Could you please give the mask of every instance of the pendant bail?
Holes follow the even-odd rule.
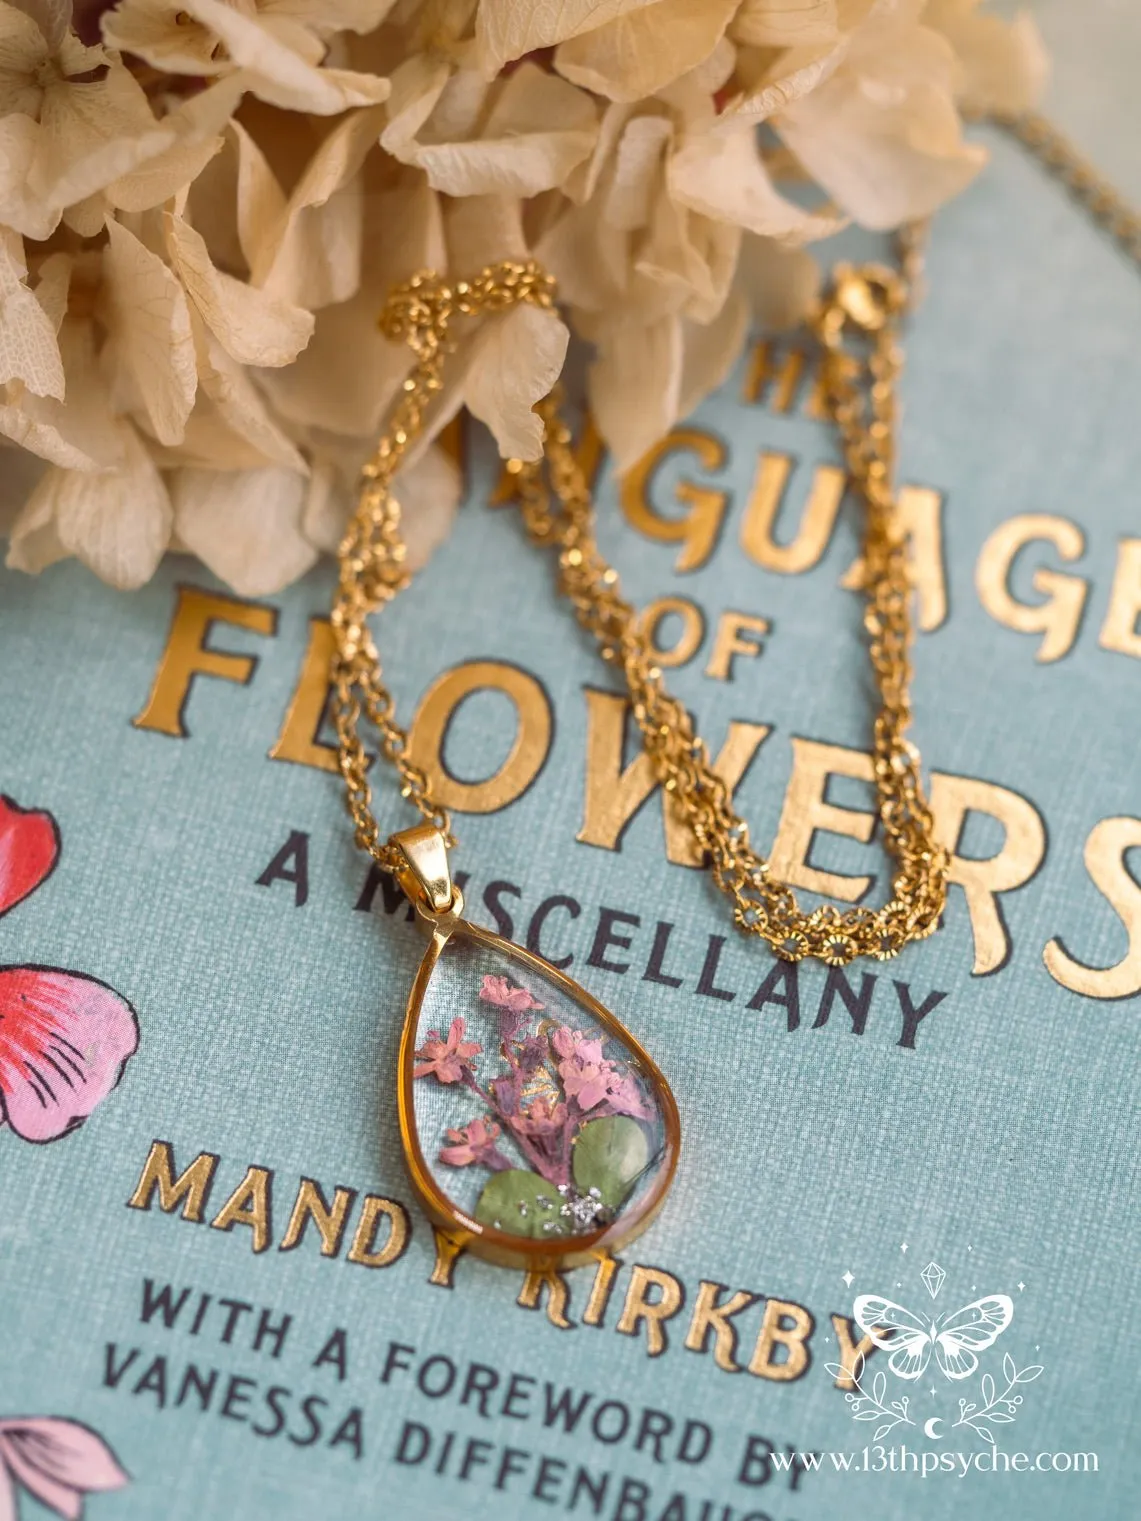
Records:
[[[434,826],[427,823],[394,833],[387,842],[400,853],[406,865],[395,873],[401,887],[417,909],[434,919],[462,911],[462,898],[452,880],[444,835]]]

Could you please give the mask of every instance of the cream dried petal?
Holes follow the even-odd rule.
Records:
[[[263,16],[289,18],[301,24],[319,35],[329,35],[347,30],[360,34],[373,32],[393,8],[395,0],[258,0],[258,10]]]
[[[488,195],[449,200],[443,203],[444,225],[449,269],[460,275],[470,275],[502,259],[527,259],[529,252],[522,224],[522,204],[515,198]]]
[[[476,17],[476,38],[479,56],[486,78],[495,77],[505,64],[531,52],[553,45],[606,24],[616,18],[651,4],[654,0],[481,0]]]
[[[64,468],[93,471],[116,468],[121,461],[121,444],[98,366],[92,323],[66,318],[58,331],[58,341],[65,374],[65,400],[37,396],[26,389],[17,397],[6,395],[0,409],[0,431],[15,443]]]
[[[63,365],[56,336],[56,328],[44,306],[27,285],[27,268],[21,235],[0,226],[0,385],[17,380],[38,396],[63,399],[65,385]]]
[[[375,104],[388,98],[389,82],[374,75],[317,66],[307,54],[306,34],[282,23],[275,28],[226,5],[223,0],[184,0],[182,8],[224,43],[230,61],[241,69],[245,85],[262,100],[287,110],[307,111],[320,115],[333,115],[354,107]],[[318,59],[324,49],[318,44],[314,51]]]
[[[216,421],[249,447],[240,461],[241,465],[278,464],[303,473],[306,468],[303,457],[272,417],[262,397],[245,370],[235,362],[203,325],[198,334],[200,384]],[[198,454],[197,463],[222,464],[222,460],[205,453],[204,429],[198,428],[196,438],[188,437],[183,441]]]
[[[8,563],[23,569],[39,568],[58,556],[56,549],[79,559],[104,581],[121,589],[134,589],[150,579],[169,542],[172,510],[163,479],[135,430],[123,420],[113,423],[123,460],[116,470],[94,473],[51,468],[42,476],[13,528]]]
[[[805,320],[819,295],[821,274],[817,261],[804,248],[791,248],[772,239],[747,235],[743,240],[737,268],[736,285],[748,302],[755,322],[763,329],[779,331],[789,329]]]
[[[386,107],[388,123],[381,134],[380,143],[391,154],[404,162],[415,162],[415,140],[437,106],[451,76],[452,68],[446,59],[437,55],[417,53],[403,61],[393,72],[391,79],[391,91]]]
[[[33,482],[21,506],[7,526],[9,542],[4,564],[9,568],[35,575],[69,556],[60,541],[55,520],[53,497],[46,493],[37,494],[46,476],[57,474],[57,467],[46,467]],[[7,467],[9,462],[4,459],[3,464]]]
[[[739,0],[656,0],[561,43],[555,54],[555,66],[562,75],[574,83],[616,101],[633,102],[654,94],[710,56],[722,37]]]
[[[45,89],[40,114],[36,151],[29,177],[29,189],[48,206],[65,208],[82,201],[111,184],[170,146],[176,137],[173,128],[155,120],[143,91],[122,63],[112,59],[104,79],[75,84],[61,77]]]
[[[181,439],[197,390],[197,371],[187,298],[181,285],[167,265],[140,242],[125,226],[113,221],[107,223],[108,243],[104,258],[101,314],[109,335],[100,359],[109,381],[112,404],[118,412],[131,412],[161,444],[175,444]]]
[[[160,205],[197,179],[211,159],[222,150],[224,139],[220,135],[244,94],[240,76],[234,75],[218,81],[196,94],[163,119],[163,125],[170,128],[176,137],[172,144],[108,186],[104,194],[110,206],[126,212],[140,212]]]
[[[620,471],[634,465],[656,441],[666,434],[679,416],[684,351],[681,319],[671,316],[649,324],[616,315],[598,335],[597,355],[589,369],[588,388],[591,413]]]
[[[1042,37],[1030,12],[1019,11],[1009,22],[998,16],[979,13],[978,0],[929,0],[923,15],[924,26],[935,29],[951,43],[962,70],[958,96],[968,110],[978,112],[997,110],[1016,114],[1033,108],[1040,98],[1049,72],[1049,60]]]
[[[839,39],[839,20],[837,0],[743,0],[729,29],[732,37],[743,44],[768,48],[785,48],[831,44]]]
[[[42,241],[50,237],[58,226],[62,215],[62,206],[48,202],[32,188],[30,182],[39,139],[39,124],[26,115],[14,114],[0,118],[0,224],[7,226],[34,240]]]
[[[258,597],[277,592],[306,572],[316,562],[317,552],[301,532],[302,512],[308,487],[305,475],[279,466],[259,469],[224,471],[184,468],[175,473],[171,488],[175,512],[175,530],[180,541],[239,595]]]
[[[169,211],[163,215],[167,240],[174,265],[195,307],[227,352],[241,364],[273,367],[289,364],[307,344],[313,332],[314,318],[308,312],[215,269],[203,239],[183,218]]]
[[[708,325],[685,321],[683,328],[683,360],[678,405],[678,417],[686,417],[706,397],[723,384],[742,349],[747,335],[751,316],[748,303],[741,291],[733,290],[719,313]]]
[[[476,335],[463,386],[463,398],[470,411],[490,428],[503,456],[533,460],[542,456],[543,424],[532,407],[550,391],[561,373],[569,340],[569,332],[557,314],[524,304],[490,318]]]
[[[802,242],[834,233],[842,224],[842,218],[812,214],[782,196],[770,180],[751,128],[741,127],[731,132],[705,133],[682,145],[671,157],[668,170],[670,193],[679,203],[714,220],[736,224],[754,233],[791,242]]]
[[[866,27],[860,45],[820,87],[799,99],[773,122],[782,137],[813,177],[841,207],[863,225],[880,231],[926,215],[967,186],[987,160],[986,149],[963,140],[961,123],[950,92],[955,62],[948,46],[934,34],[913,26],[908,33],[900,27]]]
[[[411,365],[411,355],[406,345],[385,340],[375,320],[392,285],[425,268],[443,269],[447,261],[439,199],[419,176],[414,184],[369,199],[366,241],[374,252],[364,264],[362,289],[350,300],[320,309],[311,343],[292,365],[259,375],[259,383],[271,398],[277,413],[297,428],[312,427],[356,438],[374,436]],[[454,378],[455,366],[449,366],[448,381]]]
[[[251,281],[273,295],[301,304],[312,310],[349,299],[359,286],[363,220],[363,190],[356,177],[368,152],[377,143],[384,119],[382,106],[349,113],[326,138],[311,161],[273,228],[259,241],[255,258],[251,263]]]
[[[614,227],[629,231],[645,226],[650,219],[653,195],[664,193],[662,170],[664,150],[674,134],[673,124],[666,116],[642,115],[629,120],[614,154],[613,173],[600,193],[600,214]]]
[[[591,153],[598,130],[596,110],[588,95],[565,81],[529,63],[521,65],[504,84],[479,138],[469,141],[418,144],[411,158],[424,169],[434,189],[456,196],[495,194],[529,197],[556,186]]]

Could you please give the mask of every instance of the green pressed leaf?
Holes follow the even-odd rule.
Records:
[[[541,1239],[567,1234],[567,1222],[559,1213],[563,1200],[555,1186],[534,1172],[520,1169],[509,1169],[495,1173],[485,1185],[475,1209],[475,1218],[482,1223],[510,1234]]]
[[[596,1189],[603,1203],[612,1209],[619,1209],[650,1162],[649,1144],[644,1128],[631,1118],[618,1115],[592,1120],[583,1125],[575,1142],[573,1153],[573,1175],[576,1186],[583,1194]]]

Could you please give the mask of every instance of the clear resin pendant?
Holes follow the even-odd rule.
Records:
[[[399,1057],[399,1120],[413,1184],[430,1218],[457,1243],[497,1263],[537,1269],[573,1265],[613,1252],[647,1227],[664,1201],[676,1167],[680,1135],[676,1103],[661,1071],[615,1017],[570,978],[534,954],[461,918],[462,899],[450,880],[443,837],[426,825],[392,837],[409,864],[400,880],[432,935],[409,997]]]

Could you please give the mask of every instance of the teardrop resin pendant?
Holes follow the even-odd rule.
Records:
[[[413,1184],[431,1221],[473,1253],[504,1265],[538,1269],[575,1265],[615,1251],[647,1227],[660,1209],[675,1172],[681,1132],[675,1100],[661,1071],[620,1022],[577,983],[533,953],[460,918],[463,899],[451,883],[443,837],[428,825],[392,837],[409,864],[399,879],[432,934],[409,998],[400,1049],[398,1091],[401,1134]]]

